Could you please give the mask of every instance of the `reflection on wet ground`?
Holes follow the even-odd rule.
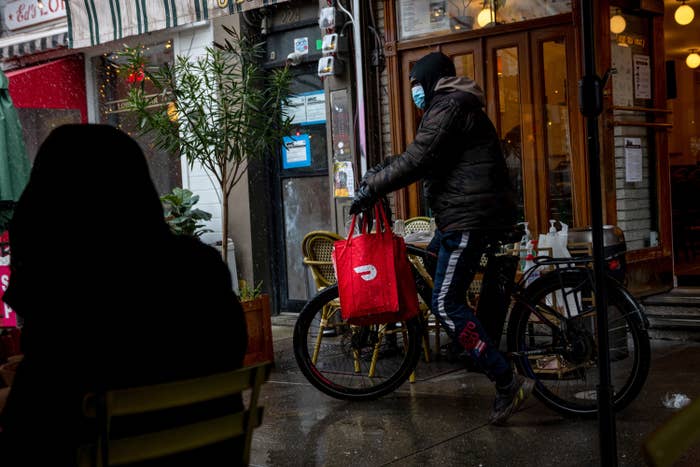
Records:
[[[484,376],[466,371],[457,364],[438,362],[418,365],[416,384],[406,383],[395,393],[372,402],[349,402],[337,400],[320,393],[307,382],[295,365],[292,347],[292,327],[275,325],[273,329],[275,348],[276,367],[263,391],[264,423],[254,434],[251,464],[258,466],[377,466],[385,465],[410,466],[578,466],[599,465],[597,420],[564,419],[535,400],[529,401],[524,410],[513,416],[507,427],[494,427],[486,424],[493,397],[493,387]],[[700,344],[653,340],[653,359],[650,377],[639,398],[617,417],[619,466],[643,466],[640,447],[645,437],[674,411],[663,406],[663,396],[669,392],[681,392],[694,399],[700,396]],[[679,465],[700,465],[700,445],[686,455]]]

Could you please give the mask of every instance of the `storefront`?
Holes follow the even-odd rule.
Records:
[[[30,67],[18,69],[6,73],[10,83],[9,90],[19,115],[24,133],[28,156],[33,160],[40,144],[53,129],[60,125],[72,123],[87,123],[87,113],[83,57],[80,54],[67,57]]]
[[[40,8],[35,0],[16,0],[5,2],[2,11],[5,35],[0,38],[0,49],[1,65],[9,80],[9,90],[22,124],[28,156],[32,161],[40,144],[53,128],[62,124],[87,122],[87,114],[83,57],[68,48],[68,30],[65,3],[57,1],[44,2]]]
[[[526,0],[489,2],[408,0],[384,0],[383,7],[386,46],[388,111],[383,120],[390,126],[391,153],[400,153],[412,140],[420,118],[411,100],[408,76],[413,63],[428,52],[439,50],[453,58],[458,75],[471,77],[485,89],[487,103],[486,109],[500,136],[513,182],[518,189],[520,221],[528,221],[532,232],[547,232],[550,218],[578,227],[590,225],[589,189],[583,118],[578,111],[577,84],[582,74],[579,1]],[[624,230],[627,240],[630,287],[640,294],[673,286],[673,240],[670,203],[668,131],[672,126],[671,112],[667,109],[664,46],[664,6],[662,0],[649,2],[603,1],[597,5],[596,45],[597,73],[602,76],[610,67],[617,70],[605,88],[605,109],[601,121],[602,175],[605,223],[618,225]],[[396,199],[397,210],[402,217],[430,214],[421,197],[421,187],[417,184],[401,192]],[[611,31],[611,17],[622,16],[626,29]]]

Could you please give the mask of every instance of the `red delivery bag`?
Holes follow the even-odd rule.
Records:
[[[382,203],[375,204],[376,233],[368,232],[367,222],[363,220],[360,234],[355,235],[356,214],[352,220],[348,239],[336,241],[332,255],[337,275],[342,318],[350,324],[362,326],[409,320],[418,314],[418,302],[415,284],[403,238],[394,235],[389,224]]]

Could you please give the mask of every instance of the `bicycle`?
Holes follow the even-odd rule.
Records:
[[[534,395],[547,406],[562,414],[594,417],[597,413],[596,387],[597,379],[596,309],[593,294],[594,280],[590,257],[568,258],[537,257],[534,261],[538,269],[550,268],[528,284],[532,270],[515,280],[520,257],[501,253],[502,244],[493,244],[487,250],[480,297],[476,312],[493,341],[499,345],[505,326],[507,355],[519,373],[536,380]],[[348,400],[371,400],[390,393],[406,381],[415,369],[426,343],[427,320],[432,293],[432,278],[428,270],[432,255],[423,248],[408,244],[407,249],[423,313],[409,321],[362,327],[349,325],[342,320],[337,284],[322,290],[304,306],[295,325],[293,343],[296,360],[302,372],[314,387],[333,397]],[[614,410],[621,410],[638,395],[648,375],[650,360],[650,345],[647,330],[648,324],[641,306],[619,281],[606,276]]]

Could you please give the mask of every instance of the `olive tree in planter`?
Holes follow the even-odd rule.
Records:
[[[203,56],[195,58],[177,56],[173,64],[153,68],[144,60],[143,47],[125,48],[121,55],[127,60],[119,69],[119,76],[132,85],[124,108],[138,116],[142,132],[153,134],[156,146],[171,153],[185,157],[189,164],[199,163],[216,181],[221,195],[222,217],[222,256],[227,261],[229,204],[231,192],[246,172],[250,158],[272,154],[288,133],[291,119],[282,112],[288,96],[291,75],[288,68],[264,71],[259,64],[264,52],[263,45],[224,26],[229,37],[223,43],[208,48]],[[146,80],[155,92],[146,93]]]

